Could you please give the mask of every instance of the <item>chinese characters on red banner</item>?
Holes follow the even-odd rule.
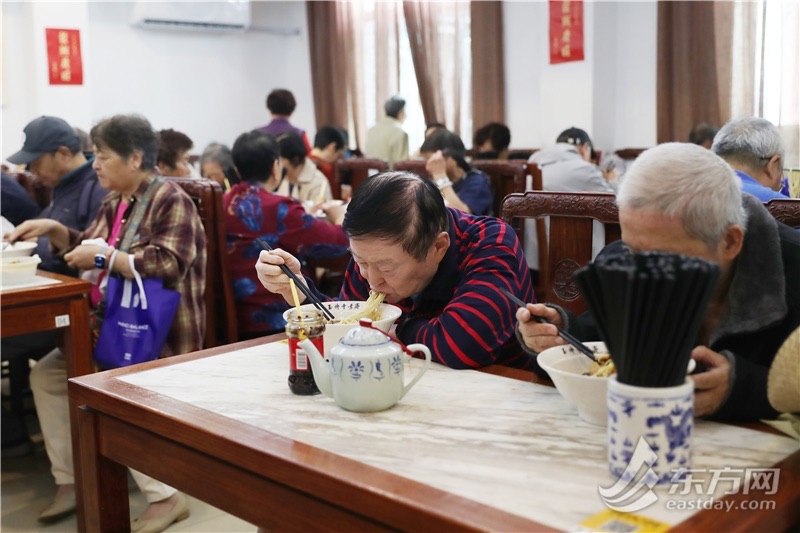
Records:
[[[582,61],[584,57],[583,30],[583,0],[549,0],[550,17],[549,34],[550,40],[550,63],[555,64],[573,61]]]
[[[80,31],[76,29],[46,29],[47,53],[48,61],[49,79],[50,85],[82,85],[83,78],[80,41]]]

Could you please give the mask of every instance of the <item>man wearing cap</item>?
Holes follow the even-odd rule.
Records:
[[[73,128],[64,120],[56,117],[42,116],[29,123],[24,129],[23,149],[7,158],[12,164],[23,164],[45,184],[53,189],[51,204],[39,214],[38,218],[48,218],[56,220],[71,228],[82,231],[91,223],[97,213],[101,201],[108,192],[100,186],[91,164],[81,150],[80,141]],[[69,269],[61,258],[51,255],[48,238],[39,238],[36,252],[42,260],[40,269],[72,275],[77,273]]]
[[[568,192],[595,192],[614,193],[616,184],[608,182],[599,167],[591,162],[594,158],[593,146],[589,135],[582,129],[572,127],[560,133],[554,146],[536,152],[530,157],[529,162],[537,163],[541,169],[542,177],[542,187],[543,191]],[[535,220],[526,221],[525,244],[526,258],[530,267],[534,270],[538,269],[538,244],[536,239]],[[595,221],[593,235],[593,257],[601,250],[605,243],[604,226],[600,223]]]
[[[405,100],[399,96],[392,96],[384,105],[386,116],[379,120],[373,127],[368,130],[365,151],[365,156],[385,160],[393,167],[394,162],[408,159],[409,154],[408,143],[408,134],[403,130],[401,125],[405,118]]]
[[[536,152],[528,160],[538,164],[542,171],[543,190],[548,191],[571,192],[614,192],[614,186],[606,180],[601,170],[592,162],[594,153],[591,139],[584,130],[573,127],[562,132],[557,138],[556,145]]]

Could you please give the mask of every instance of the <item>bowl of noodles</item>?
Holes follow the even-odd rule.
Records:
[[[556,388],[569,403],[576,407],[580,418],[593,425],[606,426],[608,417],[607,408],[607,388],[608,378],[616,373],[614,364],[603,342],[584,342],[594,353],[598,363],[594,362],[571,345],[562,345],[545,350],[538,355],[537,361],[541,368],[547,372]],[[690,360],[687,372],[692,373],[695,369],[695,360]]]
[[[556,388],[567,401],[577,408],[579,417],[590,424],[602,426],[607,425],[607,378],[614,373],[613,363],[609,357],[604,342],[586,342],[585,344],[593,351],[601,364],[594,363],[586,356],[570,345],[563,345],[550,348],[540,353],[537,358],[538,364],[547,372]]]
[[[323,335],[324,352],[325,358],[329,356],[331,348],[336,345],[343,336],[354,327],[358,326],[359,318],[371,318],[374,326],[383,331],[388,333],[391,327],[402,314],[401,309],[394,305],[381,302],[384,295],[372,292],[368,301],[334,301],[321,303],[333,314],[334,319],[326,324],[325,331]],[[306,304],[301,306],[301,310],[316,310],[313,304]],[[284,312],[285,319],[291,310]]]

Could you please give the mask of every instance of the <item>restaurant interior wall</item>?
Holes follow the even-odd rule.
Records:
[[[134,2],[2,2],[3,50],[2,154],[7,155],[19,149],[20,132],[26,123],[40,114],[54,114],[87,131],[100,118],[122,112],[139,112],[150,118],[156,128],[172,127],[188,134],[195,141],[195,154],[211,141],[231,143],[239,133],[268,122],[264,99],[270,89],[283,86],[293,91],[299,104],[292,121],[313,135],[315,128],[305,6],[304,2],[252,2],[252,26],[299,28],[299,35],[288,36],[252,31],[236,34],[143,30],[130,26]],[[548,5],[543,2],[504,2],[504,15],[507,121],[513,133],[513,147],[541,147],[552,143],[559,132],[572,124],[588,130],[600,148],[655,145],[655,112],[656,2],[585,2],[585,61],[550,66],[546,44]],[[81,29],[85,80],[82,86],[48,86],[44,42],[44,27],[68,27]]]
[[[549,49],[541,38],[548,35],[549,5],[545,2],[520,2],[506,1],[504,5],[504,34],[507,122],[512,132],[512,147],[539,147],[551,145],[560,132],[573,125],[589,132],[597,146],[607,150],[628,146],[644,147],[656,145],[656,26],[657,6],[655,2],[584,2],[584,61],[549,65]]]
[[[265,124],[270,120],[264,100],[270,89],[282,87],[292,90],[299,104],[291,122],[314,132],[314,115],[304,2],[252,2],[252,25],[260,27],[300,29],[299,35],[283,35],[251,30],[243,33],[223,33],[142,29],[131,26],[134,2],[28,2],[16,4],[3,2],[3,86],[2,158],[19,149],[20,136],[25,123],[42,114],[56,115],[88,131],[95,122],[112,114],[138,112],[149,118],[156,129],[174,128],[189,134],[195,145],[193,152],[199,154],[208,143],[215,141],[231,144],[240,133]],[[85,83],[81,86],[48,86],[44,32],[45,27],[81,28]]]

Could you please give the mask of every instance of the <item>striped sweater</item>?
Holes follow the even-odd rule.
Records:
[[[422,343],[431,349],[433,360],[453,368],[477,368],[493,364],[498,364],[535,370],[535,363],[521,348],[515,336],[515,315],[517,307],[500,292],[499,288],[505,288],[527,302],[535,301],[528,267],[520,244],[512,228],[497,218],[474,216],[450,208],[450,245],[431,283],[415,297],[396,303],[403,311],[396,333],[405,344]],[[370,286],[361,275],[355,262],[351,261],[339,296],[339,300],[367,300]],[[328,299],[317,293],[321,299]]]

